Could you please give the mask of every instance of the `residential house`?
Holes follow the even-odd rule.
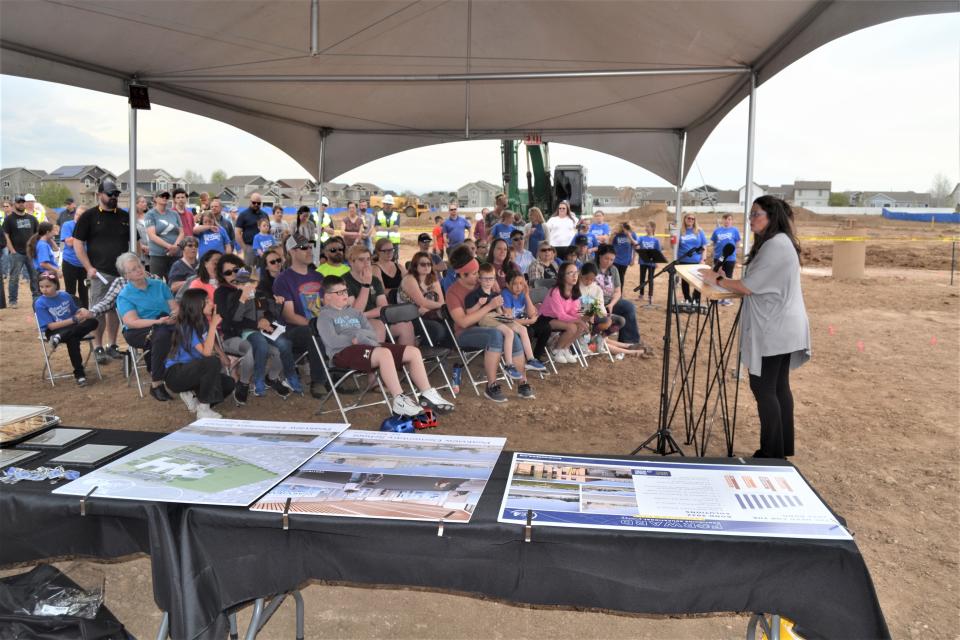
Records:
[[[867,207],[904,208],[926,208],[931,206],[931,199],[929,193],[919,193],[911,191],[905,192],[888,191],[880,192],[865,191],[860,194],[857,205]]]
[[[54,183],[64,186],[79,205],[87,207],[94,205],[97,201],[97,190],[100,183],[105,180],[118,181],[117,176],[110,171],[96,165],[69,165],[60,167],[42,178],[42,184]]]
[[[794,206],[805,207],[824,207],[829,205],[829,201],[831,186],[831,181],[795,181],[793,187],[793,196],[791,202]]]
[[[594,207],[615,207],[623,205],[621,189],[614,186],[596,185],[592,185],[588,187],[588,192],[593,202]]]
[[[349,187],[349,183],[343,183],[329,182],[323,184],[323,194],[327,196],[332,207],[345,207],[348,201],[346,194],[347,188]]]
[[[280,179],[276,183],[282,197],[284,206],[298,206],[307,204],[312,206],[316,204],[317,198],[317,183],[311,179],[294,178]],[[329,199],[329,192],[325,194]]]
[[[137,175],[136,186],[138,194],[155,194],[164,191],[172,191],[178,188],[187,189],[187,182],[182,178],[178,178],[163,169],[137,169]],[[129,169],[118,176],[120,189],[124,193],[128,193],[130,189],[129,182]]]
[[[659,204],[671,206],[675,204],[677,190],[673,187],[638,187],[634,189],[629,206],[639,207],[654,204]]]
[[[21,167],[14,167],[0,169],[0,195],[2,198],[12,200],[19,195],[23,195],[27,193],[33,193],[35,196],[40,189],[43,177],[46,176],[46,172],[42,170],[32,170]]]
[[[947,197],[947,201],[945,206],[955,207],[953,209],[960,211],[960,183],[957,183],[955,187],[952,191]]]
[[[495,196],[502,191],[502,187],[482,180],[468,183],[460,187],[457,191],[457,199],[461,207],[473,208],[492,207],[495,205]]]
[[[238,206],[247,202],[247,196],[255,192],[260,193],[262,198],[264,208],[270,207],[282,201],[282,194],[277,184],[259,175],[236,175],[228,178],[224,184],[238,197]]]
[[[384,190],[377,185],[371,183],[359,182],[346,186],[345,193],[346,200],[358,202],[360,199],[369,200],[373,196],[380,196],[384,195]]]
[[[239,201],[238,194],[229,187],[219,183],[196,183],[191,185],[188,191],[188,197],[191,203],[198,203],[200,194],[205,192],[209,194],[211,198],[216,198],[220,199],[223,206],[236,206]]]
[[[446,211],[451,200],[458,199],[457,194],[446,191],[432,191],[419,196],[421,202],[427,205],[431,210],[435,209],[441,211]]]

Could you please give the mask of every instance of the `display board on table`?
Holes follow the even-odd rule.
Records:
[[[345,424],[206,419],[197,421],[54,490],[58,494],[86,496],[93,490],[98,497],[215,505],[247,506],[311,458],[350,426]]]
[[[721,535],[850,540],[851,536],[793,466],[646,461],[547,455],[516,452],[513,457],[510,473],[498,520],[505,523],[527,524],[528,515],[534,525]]]
[[[255,511],[283,512],[289,506],[289,513],[315,515],[457,522],[469,522],[505,442],[504,438],[468,437],[352,430],[347,431],[252,506]]]

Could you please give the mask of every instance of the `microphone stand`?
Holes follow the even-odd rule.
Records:
[[[654,279],[665,273],[669,274],[668,280],[667,301],[665,319],[664,343],[662,353],[662,365],[660,395],[660,403],[657,430],[632,451],[630,455],[637,455],[640,451],[647,449],[659,455],[665,456],[677,453],[684,457],[682,449],[672,435],[669,423],[670,395],[669,391],[670,383],[670,358],[672,333],[671,324],[676,313],[675,307],[676,303],[676,265],[683,259],[703,251],[703,247],[696,247],[669,263],[654,275]],[[655,441],[655,446],[650,445]]]

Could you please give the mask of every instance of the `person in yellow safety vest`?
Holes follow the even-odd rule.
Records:
[[[329,201],[326,196],[322,196],[318,209],[320,240],[321,245],[325,243],[329,238],[333,236],[335,231],[332,216],[325,211],[329,205]]]
[[[38,222],[43,222],[47,221],[45,208],[41,203],[37,202],[35,196],[28,192],[24,197],[26,202],[26,211],[37,219]]]
[[[388,194],[384,196],[382,201],[383,207],[376,215],[376,231],[375,235],[377,239],[384,238],[388,238],[393,245],[394,252],[393,261],[399,260],[399,246],[401,242],[400,229],[400,216],[398,212],[393,210],[394,200],[392,195]]]

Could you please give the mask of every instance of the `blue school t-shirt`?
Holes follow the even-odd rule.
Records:
[[[541,242],[545,240],[545,235],[542,224],[535,224],[531,226],[528,238],[527,248],[535,257],[538,253],[540,241]]]
[[[36,245],[36,256],[33,261],[33,266],[38,272],[41,271],[41,263],[46,262],[57,266],[57,261],[54,252],[47,240],[39,239]]]
[[[505,289],[501,294],[503,301],[503,307],[507,314],[511,315],[515,318],[520,318],[526,313],[526,296],[524,291],[515,296],[509,289]]]
[[[199,335],[191,328],[189,338],[181,341],[176,352],[171,354],[165,362],[165,366],[168,370],[171,366],[178,364],[185,364],[203,357],[196,347],[204,342],[208,331],[204,331],[203,336]],[[185,332],[181,329],[177,330],[181,332],[180,338],[186,338]]]
[[[497,223],[492,227],[491,232],[493,239],[504,239],[509,243],[510,239],[510,235],[516,228],[512,225],[501,223]]]
[[[259,233],[254,236],[252,245],[257,256],[263,255],[264,251],[275,245],[275,239],[272,234],[263,234]]]
[[[734,251],[730,256],[726,258],[726,261],[736,261],[736,247],[741,238],[739,231],[736,227],[718,227],[712,232],[711,241],[714,245],[714,260],[719,260],[723,258],[723,254],[724,248],[728,245],[733,245]]]
[[[73,231],[76,225],[76,220],[68,220],[61,229],[62,255],[62,261],[77,267],[82,268],[82,264],[79,260],[73,247],[65,241],[73,236]],[[74,241],[79,243],[79,240]]]
[[[608,223],[592,223],[589,228],[588,233],[593,238],[595,243],[598,242],[597,236],[602,235],[610,236],[610,228]]]
[[[627,233],[620,232],[613,237],[612,241],[615,251],[615,255],[614,264],[621,265],[630,265],[634,249],[631,241],[631,237],[634,241],[638,240],[636,234],[632,232],[628,235]]]
[[[442,230],[446,235],[449,243],[448,248],[451,249],[462,243],[465,238],[465,231],[471,228],[470,222],[459,216],[453,220],[449,218],[443,222],[441,226]]]
[[[660,251],[661,247],[659,239],[653,236],[642,236],[638,238],[639,249],[656,250]],[[656,263],[645,261],[641,259],[639,264],[646,266],[652,266]]]
[[[701,231],[684,231],[680,236],[679,245],[677,249],[677,255],[679,263],[694,264],[701,262],[703,256],[703,252],[694,252],[690,257],[683,257],[685,253],[696,247],[703,247],[705,250],[707,242],[705,234]]]
[[[57,291],[54,296],[41,295],[34,303],[34,309],[40,324],[42,330],[46,331],[48,325],[53,322],[57,322],[70,319],[76,314],[79,309],[72,296],[63,291]]]
[[[195,234],[199,243],[198,252],[198,256],[201,257],[209,250],[215,250],[225,254],[226,246],[233,246],[226,232],[223,228],[218,226],[216,230],[209,231],[205,231]]]

